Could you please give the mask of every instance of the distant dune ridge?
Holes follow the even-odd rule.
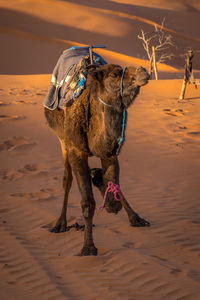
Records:
[[[199,299],[200,287],[200,264],[199,209],[200,179],[200,126],[199,122],[200,100],[200,86],[197,90],[193,85],[188,85],[184,101],[178,100],[182,82],[184,62],[183,54],[190,47],[196,52],[192,66],[198,71],[200,67],[199,51],[200,5],[198,0],[169,1],[165,0],[111,0],[94,1],[84,0],[63,1],[49,0],[0,0],[0,36],[1,40],[0,55],[0,179],[1,200],[0,205],[0,299],[5,300],[37,299],[42,300],[60,300],[64,299],[89,300],[111,299],[122,300],[194,300]],[[63,170],[61,151],[57,139],[47,126],[43,114],[43,101],[50,83],[52,71],[62,51],[74,45],[79,46],[91,44],[107,44],[107,50],[97,50],[110,63],[115,63],[123,66],[135,64],[148,67],[147,57],[137,36],[141,29],[147,32],[154,28],[154,23],[161,24],[164,17],[167,32],[173,33],[176,45],[174,58],[167,64],[158,65],[159,77],[166,80],[151,81],[145,86],[129,111],[126,133],[126,141],[119,158],[121,169],[120,178],[124,193],[136,211],[151,223],[151,228],[134,228],[129,226],[127,218],[124,212],[114,215],[96,211],[95,216],[94,239],[99,251],[99,257],[82,257],[78,256],[83,241],[83,233],[72,229],[68,232],[54,235],[47,230],[54,225],[61,208],[63,196],[61,181]],[[80,196],[75,180],[69,200],[68,217],[68,225],[77,221],[81,223]],[[103,202],[98,191],[94,189],[97,207]],[[99,161],[91,157],[90,167],[99,167]]]

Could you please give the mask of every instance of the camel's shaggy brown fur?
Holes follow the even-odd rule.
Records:
[[[140,91],[140,87],[144,85],[148,82],[149,76],[144,68],[128,67],[124,73],[123,84],[123,95],[121,98],[121,86],[122,68],[117,65],[110,65],[108,64],[89,71],[89,73],[86,84],[86,88],[72,106],[68,107],[64,110],[57,109],[52,111],[45,108],[45,115],[49,125],[53,129],[60,140],[64,159],[65,171],[63,182],[65,193],[63,206],[61,215],[52,231],[55,232],[61,232],[66,231],[67,225],[66,215],[68,196],[72,182],[72,170],[76,177],[78,185],[82,198],[81,205],[85,223],[85,231],[84,244],[81,255],[97,255],[97,250],[93,243],[92,230],[92,223],[95,207],[95,202],[92,190],[92,183],[100,189],[102,196],[106,191],[108,180],[119,185],[119,166],[117,156],[118,142],[122,133],[122,125],[123,111],[124,107],[128,108]],[[122,194],[122,202],[115,201],[113,195],[109,192],[105,206],[108,212],[117,213],[123,206],[128,215],[131,226],[149,226],[148,222],[138,216],[130,206]],[[101,158],[102,169],[96,169],[90,170],[88,164],[88,157],[93,155]],[[105,105],[98,100],[99,97],[110,106]]]

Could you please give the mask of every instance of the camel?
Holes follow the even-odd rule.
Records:
[[[64,201],[61,214],[51,231],[57,233],[67,231],[67,221],[66,216],[68,197],[73,180],[72,171],[76,178],[81,196],[81,205],[84,222],[84,243],[81,252],[81,256],[93,255],[97,255],[97,249],[94,244],[93,237],[93,218],[96,206],[92,189],[92,184],[98,188],[103,196],[107,193],[103,206],[108,212],[117,214],[123,207],[127,213],[129,221],[131,226],[150,226],[150,223],[140,217],[131,207],[125,198],[120,188],[119,181],[119,167],[118,156],[124,141],[127,109],[133,102],[136,97],[139,93],[141,87],[147,84],[149,79],[149,75],[143,67],[139,67],[129,66],[124,69],[120,66],[113,64],[108,64],[89,69],[85,88],[81,95],[77,98],[71,106],[61,109],[50,110],[45,107],[45,115],[48,123],[55,133],[60,141],[65,167],[63,180],[64,194]],[[88,159],[91,156],[97,156],[101,161],[102,168],[89,170]],[[114,190],[108,190],[108,184],[114,185]]]

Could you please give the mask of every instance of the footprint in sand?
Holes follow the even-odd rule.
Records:
[[[45,96],[46,94],[46,90],[44,91],[43,90],[36,92],[36,95],[39,96]]]
[[[167,262],[167,259],[161,257],[156,255],[149,255],[152,257],[162,262]]]
[[[7,213],[11,211],[11,209],[5,208],[1,209],[0,210],[0,214]]]
[[[27,117],[23,116],[13,115],[6,115],[2,114],[1,116],[0,114],[0,123],[2,121],[4,121],[15,120],[13,121],[17,120],[23,120]]]
[[[174,130],[173,128],[173,132],[178,132],[179,133],[184,131],[189,128],[185,127],[187,126],[180,126],[176,127]]]
[[[17,100],[13,102],[16,104],[30,104],[34,105],[38,103],[36,102],[34,102],[30,100]]]
[[[195,281],[199,283],[200,281],[200,272],[199,272],[195,270],[189,270],[187,274],[188,277]]]
[[[19,152],[26,152],[32,150],[33,147],[35,147],[36,143],[26,143],[22,145],[20,145],[18,146],[13,149],[14,151]]]
[[[16,88],[13,88],[9,89],[9,94],[12,95],[17,95],[18,93],[18,89]]]
[[[181,117],[185,115],[185,113],[189,112],[188,111],[183,109],[173,109],[165,108],[167,109],[163,109],[164,113],[171,116]]]
[[[190,131],[192,132],[188,132],[187,134],[198,137],[200,137],[200,131]]]
[[[26,164],[23,169],[20,169],[16,171],[4,169],[0,169],[0,177],[2,180],[15,181],[25,175],[33,175],[39,177],[48,175],[48,172],[44,170],[46,169],[45,165],[41,164]],[[45,189],[47,190],[41,190],[41,192],[48,193],[52,190],[49,189]]]
[[[131,242],[127,242],[123,244],[123,247],[128,248],[132,248],[130,249],[135,248],[136,248],[136,247],[135,243]]]
[[[50,193],[44,192],[41,190],[38,192],[26,193],[20,192],[22,193],[14,193],[9,195],[12,197],[14,197],[21,198],[33,201],[43,201],[52,199],[52,195]]]
[[[7,150],[12,150],[16,147],[18,146],[26,143],[26,140],[22,137],[13,137],[12,139],[4,141],[1,145],[0,143],[0,151]]]
[[[21,174],[32,175],[36,175],[37,177],[40,176],[45,176],[49,173],[45,170],[46,168],[46,166],[44,164],[40,163],[32,163],[34,164],[29,164],[25,165],[23,169],[18,170]]]
[[[172,268],[170,272],[172,274],[176,275],[182,272],[180,269],[176,268]]]
[[[180,131],[181,130],[184,130],[188,128],[185,126],[179,126]]]
[[[22,177],[24,175],[19,172],[14,171],[10,170],[2,169],[0,171],[0,178],[3,180],[11,181],[15,181]]]
[[[27,89],[24,89],[20,91],[20,94],[25,95],[29,95],[33,93],[31,91]]]
[[[46,167],[44,166],[46,165],[40,164],[34,163],[36,164],[28,164],[24,166],[24,170],[25,170],[29,172],[33,172],[42,170]]]
[[[26,139],[22,137],[13,137],[12,139],[4,141],[1,145],[0,143],[0,151],[5,151],[3,150],[12,151],[28,151],[32,149],[36,144],[37,143],[28,143]]]
[[[29,95],[27,96],[32,96],[33,94],[32,90],[26,89],[11,88],[8,93],[11,95],[21,95],[25,96]]]
[[[6,106],[10,104],[11,103],[6,103],[2,101],[0,101],[0,107]]]

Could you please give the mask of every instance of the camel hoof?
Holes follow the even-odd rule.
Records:
[[[149,227],[150,225],[150,223],[144,219],[140,218],[141,217],[137,214],[133,216],[130,220],[130,225],[134,227]]]
[[[98,252],[97,248],[94,246],[86,247],[85,245],[82,249],[81,254],[81,256],[90,256],[94,255],[92,256],[97,256],[97,252]]]
[[[61,228],[54,226],[56,227],[51,228],[53,229],[48,230],[53,233],[57,233],[66,232],[67,231],[67,227],[65,228]]]
[[[53,233],[58,233],[65,232],[69,230],[67,227],[67,223],[65,222],[59,222],[55,225],[56,226],[49,230],[49,231]]]

